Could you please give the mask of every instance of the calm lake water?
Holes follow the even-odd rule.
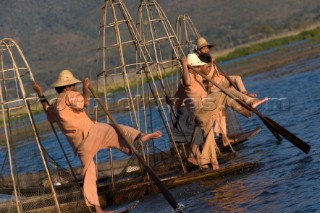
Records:
[[[309,154],[305,154],[285,139],[281,144],[277,144],[275,139],[268,130],[255,115],[249,120],[241,119],[243,124],[246,128],[252,128],[258,124],[264,127],[261,133],[237,148],[236,157],[230,162],[259,162],[259,167],[254,171],[238,176],[228,177],[213,181],[202,181],[178,188],[171,191],[178,202],[184,205],[187,212],[298,212],[320,212],[320,133],[319,129],[320,123],[320,70],[317,66],[320,62],[320,57],[313,59],[305,59],[293,62],[286,66],[270,72],[252,76],[244,79],[248,91],[255,92],[261,97],[267,97],[272,98],[268,103],[258,108],[264,115],[271,118],[305,141],[312,147]],[[172,212],[171,208],[162,195],[144,197],[132,212]],[[309,72],[303,72],[307,68]]]

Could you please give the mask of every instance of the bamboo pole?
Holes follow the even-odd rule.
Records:
[[[20,76],[18,68],[12,53],[11,49],[6,45],[12,60],[13,66],[17,75],[17,78],[20,86],[24,104],[27,110],[28,116],[31,126],[33,130],[36,141],[36,143],[38,146],[39,151],[47,174],[50,185],[51,190],[53,194],[53,196],[54,202],[57,208],[58,212],[61,212],[60,205],[58,199],[57,194],[55,190],[51,176],[51,173],[49,169],[48,164],[43,152],[42,146],[40,142],[39,135],[35,126],[35,124],[31,111],[28,101],[26,98],[26,93],[25,93],[23,84],[21,79]],[[17,49],[21,49],[18,47],[17,45]],[[15,41],[13,43],[16,45]],[[12,41],[12,39],[9,40]]]

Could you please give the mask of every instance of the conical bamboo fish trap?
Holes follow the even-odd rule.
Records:
[[[81,206],[88,211],[84,204],[80,187],[76,181],[76,177],[71,168],[64,168],[57,163],[60,158],[60,163],[67,159],[61,160],[67,156],[55,155],[55,160],[50,153],[56,144],[57,138],[52,138],[48,141],[46,134],[42,131],[39,131],[33,114],[37,111],[42,110],[41,105],[37,102],[38,98],[33,94],[32,85],[35,80],[29,65],[17,43],[13,40],[8,38],[0,40],[0,112],[1,128],[0,132],[1,136],[0,147],[0,164],[1,168],[0,173],[0,194],[8,194],[7,198],[0,202],[0,212],[21,212],[38,211],[45,208],[47,212],[64,212],[63,203],[73,201],[81,210]],[[50,125],[44,121],[41,124],[43,130],[47,125],[47,130],[50,130]],[[44,120],[47,118],[37,116],[36,120]]]
[[[196,48],[196,41],[200,36],[200,34],[189,16],[185,14],[178,16],[175,23],[175,32],[177,36],[180,45],[186,53],[188,53],[193,52]]]
[[[164,91],[165,89],[157,79],[162,79],[161,71],[155,64],[134,23],[130,14],[122,0],[105,0],[102,8],[101,23],[99,37],[99,50],[98,65],[102,70],[96,74],[98,79],[97,90],[103,93],[105,104],[114,115],[116,119],[119,118],[119,122],[122,123],[121,117],[127,120],[130,119],[131,126],[135,127],[143,132],[151,132],[156,130],[160,130],[164,133],[164,137],[148,143],[142,151],[146,161],[152,166],[156,165],[158,161],[154,156],[160,156],[155,153],[160,150],[164,151],[172,148],[175,154],[174,161],[180,163],[180,169],[185,170],[180,154],[176,146],[170,127],[170,119],[167,112],[167,106],[163,103]],[[113,151],[110,150],[110,162],[112,166]],[[169,160],[170,156],[163,159]],[[113,179],[113,184],[116,185]]]
[[[142,0],[139,7],[137,20],[136,22],[137,28],[140,34],[145,45],[150,53],[154,64],[160,72],[161,76],[161,81],[166,89],[166,95],[173,96],[177,88],[177,83],[180,79],[180,75],[176,74],[180,70],[180,66],[179,59],[185,55],[182,49],[172,26],[165,13],[157,1],[153,0]],[[164,78],[163,76],[167,76],[171,74],[171,78]],[[176,79],[171,79],[174,77]]]
[[[179,60],[186,55],[185,54],[174,30],[164,11],[157,1],[153,0],[141,0],[138,11],[137,23],[137,27],[144,43],[150,53],[153,60],[154,64],[160,72],[161,75],[160,80],[162,87],[165,88],[164,92],[166,97],[173,97],[177,91],[181,76],[181,66]],[[183,121],[176,122],[178,119],[178,111],[173,106],[169,106],[171,119],[171,127],[175,137],[175,139],[183,153],[184,156],[187,156],[185,144],[190,143],[192,136],[193,128],[184,128]],[[198,135],[197,139],[201,140],[201,134],[196,134]],[[191,120],[187,118],[187,120]]]

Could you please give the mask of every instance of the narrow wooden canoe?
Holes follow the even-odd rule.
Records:
[[[146,195],[159,192],[156,186],[153,182],[144,180],[142,178],[138,179],[133,178],[123,181],[123,183],[115,185],[113,188],[109,182],[102,182],[98,184],[98,190],[100,203],[102,208],[106,208],[108,206],[120,204],[132,200],[136,200],[140,199]],[[161,178],[161,180],[169,189],[199,181],[206,180],[210,180],[227,176],[252,171],[259,165],[255,162],[246,162],[244,163],[236,163],[218,170],[199,170],[185,174],[179,174]],[[60,204],[61,211],[65,213],[70,213],[75,212],[75,208],[79,212],[90,212],[87,206],[86,207],[79,191],[75,190],[61,189],[58,194],[58,197]],[[23,199],[22,205],[24,209],[28,209],[28,212],[33,212],[37,213],[44,212],[52,213],[56,212],[53,200],[51,194],[42,193],[37,196],[30,196]],[[4,202],[0,202],[0,212],[7,212],[8,208],[14,212],[16,207],[12,201],[8,201]]]

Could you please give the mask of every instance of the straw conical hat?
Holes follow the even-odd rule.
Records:
[[[187,60],[189,65],[194,66],[201,66],[206,64],[206,63],[201,61],[198,56],[194,53],[190,53],[192,54],[187,55]]]
[[[51,84],[52,87],[60,87],[74,84],[78,83],[82,82],[81,81],[74,77],[71,71],[67,70],[62,70],[59,74],[56,81]]]
[[[208,46],[209,50],[210,49],[214,46],[212,44],[208,43],[204,37],[199,37],[197,40],[197,49],[199,50],[204,47],[207,46]]]

